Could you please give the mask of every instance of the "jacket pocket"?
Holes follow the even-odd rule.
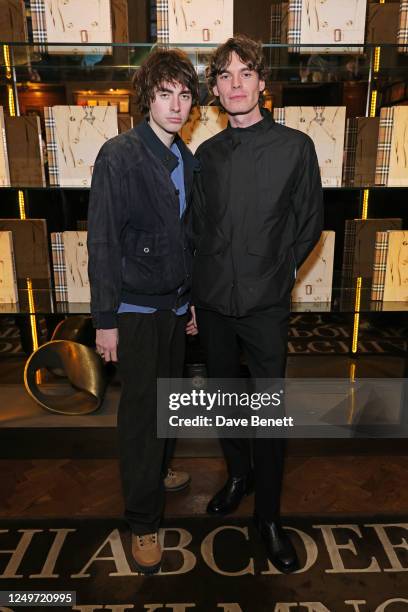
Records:
[[[149,232],[142,230],[132,230],[127,237],[125,252],[128,257],[157,257],[164,256],[169,254],[169,241],[168,234],[163,232]]]

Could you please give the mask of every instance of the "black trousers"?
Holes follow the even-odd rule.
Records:
[[[240,354],[243,350],[252,378],[284,378],[286,364],[289,309],[289,300],[280,306],[271,308],[242,317],[232,317],[223,315],[213,311],[199,309],[197,313],[198,326],[201,340],[207,356],[208,374],[210,378],[240,378]],[[253,465],[255,476],[255,511],[260,517],[271,521],[278,518],[280,510],[280,499],[284,466],[285,440],[276,438],[272,439],[258,438],[251,444],[249,439],[238,439],[222,438],[220,442],[223,450],[229,474],[237,476],[247,474]]]
[[[118,367],[122,382],[122,389],[118,412],[118,429],[120,470],[125,507],[125,517],[133,533],[140,535],[157,531],[162,516],[164,504],[164,489],[163,478],[166,473],[173,453],[175,440],[158,439],[156,431],[157,420],[156,413],[156,382],[158,377],[182,377],[185,351],[185,328],[187,315],[177,316],[171,311],[158,311],[152,314],[124,313],[118,315],[119,340],[118,345]]]

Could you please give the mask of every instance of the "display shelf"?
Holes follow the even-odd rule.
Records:
[[[0,303],[0,315],[27,315],[31,314],[40,315],[56,314],[69,315],[90,315],[90,303],[56,302],[54,290],[40,289],[27,290],[19,289],[19,302],[15,304],[5,303]],[[291,302],[291,313],[332,313],[353,314],[356,310],[356,288],[332,288],[332,302]],[[360,304],[357,312],[363,313],[382,312],[408,312],[408,302],[396,301],[374,301],[370,299],[371,289],[362,288],[360,294]]]

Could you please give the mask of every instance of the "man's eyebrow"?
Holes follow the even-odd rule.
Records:
[[[247,71],[253,71],[254,69],[247,65],[247,66],[244,67],[240,69],[240,72]],[[220,70],[219,74],[227,73],[230,74],[232,73],[226,68],[221,70]]]
[[[175,91],[165,87],[158,87],[157,90],[158,92],[173,93]],[[182,94],[187,93],[191,93],[191,91],[187,88],[186,88],[179,92],[180,93]]]

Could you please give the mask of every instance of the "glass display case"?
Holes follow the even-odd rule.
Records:
[[[395,299],[374,299],[372,285],[375,266],[375,232],[363,243],[352,236],[351,220],[398,219],[399,225],[391,228],[402,234],[407,226],[408,176],[408,82],[408,45],[397,38],[399,3],[367,3],[362,41],[319,43],[298,39],[288,42],[287,3],[261,1],[258,12],[251,10],[248,2],[234,2],[233,31],[246,33],[263,41],[264,56],[271,75],[264,93],[264,106],[273,114],[276,121],[307,132],[315,140],[324,186],[325,230],[334,232],[333,248],[330,253],[331,279],[323,301],[311,282],[300,301],[292,301],[292,321],[320,317],[320,325],[343,329],[342,347],[331,350],[325,345],[319,354],[345,354],[355,359],[362,354],[405,356],[407,348],[408,278],[406,261],[402,261],[400,273],[405,290]],[[155,3],[122,1],[110,4],[110,38],[92,38],[81,30],[82,39],[67,36],[56,43],[49,28],[45,37],[38,19],[26,2],[24,13],[25,26],[18,36],[0,41],[0,93],[2,144],[0,155],[0,196],[3,219],[46,219],[48,270],[41,283],[30,277],[18,278],[15,302],[0,296],[0,319],[4,322],[3,331],[19,329],[23,347],[1,350],[2,364],[18,355],[25,360],[31,351],[50,338],[57,323],[72,315],[90,315],[89,303],[63,300],[58,292],[52,235],[68,232],[85,232],[90,180],[94,159],[104,139],[133,127],[142,119],[135,105],[131,82],[138,65],[158,44],[185,49],[192,61],[200,78],[200,105],[206,108],[218,105],[206,86],[205,67],[215,43],[210,40],[177,43],[163,42],[163,32],[157,24]],[[90,170],[77,178],[64,169],[55,153],[55,129],[77,120],[75,113],[83,113],[89,131],[66,136],[74,154]],[[386,326],[400,330],[397,340],[380,349],[372,348]],[[108,108],[112,122],[103,124],[103,139],[94,138],[94,127]],[[371,249],[370,271],[359,265],[358,252]],[[380,332],[370,336],[372,351],[362,342],[368,329]],[[406,154],[394,159],[393,152],[396,147]],[[308,349],[291,352],[304,355],[315,353]],[[197,347],[193,347],[192,361],[197,361]],[[4,159],[6,155],[9,165],[7,175]],[[19,126],[13,118],[23,119]],[[338,124],[331,118],[336,113]]]

